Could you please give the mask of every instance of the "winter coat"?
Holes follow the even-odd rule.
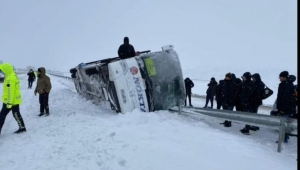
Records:
[[[242,86],[240,97],[240,99],[242,106],[246,108],[248,106],[251,104],[251,101],[254,94],[255,89],[255,85],[254,84],[250,79],[245,79],[247,80],[243,81]]]
[[[240,96],[242,89],[242,83],[241,79],[237,78],[235,79],[234,80],[234,81],[236,85],[236,89],[235,100],[235,104],[240,103]]]
[[[134,47],[130,44],[129,45],[129,40],[126,36],[124,39],[124,44],[120,45],[119,49],[118,50],[118,54],[121,59],[125,59],[127,58],[134,57],[135,55],[135,51]]]
[[[222,93],[222,88],[224,84],[224,80],[220,80],[218,85],[216,85],[215,96],[216,96],[216,100],[218,101],[222,101],[223,100]]]
[[[37,85],[35,89],[35,93],[38,92],[36,93],[42,94],[46,92],[46,93],[50,93],[51,87],[52,87],[51,84],[50,78],[46,75],[46,71],[44,67],[42,67],[38,69],[41,73],[39,76],[38,74]]]
[[[294,86],[292,83],[285,81],[284,81],[279,84],[277,98],[277,109],[279,112],[283,112],[287,114],[291,114],[296,112],[296,103],[294,95]]]
[[[11,108],[13,104],[14,105],[18,105],[22,103],[20,89],[20,85],[19,80],[13,69],[12,65],[8,63],[2,63],[4,64],[0,64],[0,70],[5,74],[5,78],[3,83],[3,87],[2,102],[7,105],[8,108]]]
[[[294,88],[294,94],[296,105],[298,105],[297,100],[297,85],[294,85],[294,83],[296,79],[297,78],[293,75],[289,75],[288,80],[289,83],[293,84]]]
[[[186,94],[191,94],[191,88],[195,87],[194,86],[194,85],[193,81],[188,78],[187,78],[184,80],[185,84]]]
[[[294,93],[296,104],[298,107],[297,96],[297,85],[295,85],[295,89]]]
[[[228,106],[234,106],[234,102],[236,90],[236,85],[233,80],[224,80],[224,83],[222,87],[222,93],[223,103]]]
[[[256,81],[254,83],[255,88],[254,91],[251,101],[251,104],[257,106],[263,105],[262,104],[262,95],[264,92],[265,85],[261,80],[261,78],[259,74],[253,74],[253,78],[254,77]]]
[[[208,85],[208,90],[207,88],[206,94],[209,96],[215,96],[216,92],[216,86],[219,84],[215,81],[211,81]]]
[[[34,81],[36,76],[35,75],[33,71],[31,71],[27,73],[28,77],[28,81]]]

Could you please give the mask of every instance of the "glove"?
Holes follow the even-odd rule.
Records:
[[[12,105],[6,104],[6,108],[11,109],[12,107]]]

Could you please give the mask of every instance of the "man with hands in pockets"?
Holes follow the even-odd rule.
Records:
[[[36,95],[38,92],[39,96],[40,110],[40,114],[37,116],[43,116],[45,113],[45,116],[49,116],[49,104],[48,106],[49,95],[52,85],[51,87],[51,83],[50,79],[46,74],[46,70],[44,67],[40,67],[39,69],[38,67],[38,72],[37,78],[38,76],[37,83],[34,93]]]

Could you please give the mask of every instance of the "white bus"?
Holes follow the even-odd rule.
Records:
[[[177,54],[173,49],[172,45],[162,47],[162,51],[155,52],[145,51],[134,57],[126,59],[121,59],[118,57],[105,59],[87,63],[82,63],[70,70],[77,92],[87,99],[92,100],[96,103],[108,103],[113,110],[123,113],[130,112],[135,109],[138,109],[143,112],[151,112],[157,110],[166,110],[174,106],[177,106],[185,100],[185,89],[181,65]]]

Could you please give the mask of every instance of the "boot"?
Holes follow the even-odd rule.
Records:
[[[219,124],[224,124],[224,127],[231,127],[231,121],[226,120],[222,123]]]
[[[37,116],[43,116],[44,114],[44,112],[42,112]]]
[[[247,125],[242,129],[241,128],[240,132],[245,135],[250,135],[250,131],[249,133],[250,126],[248,125]]]
[[[49,107],[48,109],[47,107],[45,116],[49,116]]]
[[[287,143],[288,143],[289,135],[286,133],[285,132],[284,141],[282,142]],[[275,142],[278,143],[278,141]]]
[[[231,127],[231,121],[226,121],[226,124],[225,122],[224,127]]]
[[[250,126],[249,130],[255,131],[259,130],[259,127],[255,126]]]
[[[19,133],[26,132],[26,128],[25,127],[21,127],[23,128],[20,128],[16,131],[13,133]]]

